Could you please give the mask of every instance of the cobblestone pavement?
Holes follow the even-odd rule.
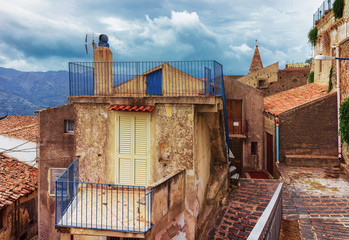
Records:
[[[274,179],[269,180],[259,179],[241,179],[240,186],[237,191],[231,192],[226,200],[224,205],[213,221],[212,220],[211,228],[206,239],[214,239],[218,240],[229,239],[246,239],[265,209],[278,186],[280,182]]]
[[[299,222],[302,239],[308,240],[315,239],[349,239],[349,179],[341,172],[339,168],[317,168],[295,167],[279,167],[284,178],[283,199],[283,219],[290,219],[299,220]]]

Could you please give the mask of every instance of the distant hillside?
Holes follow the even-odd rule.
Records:
[[[12,69],[0,67],[0,115],[6,114],[13,115],[35,115],[34,111],[50,107],[62,105],[66,103],[66,98],[69,93],[69,75],[67,71],[30,72],[23,72]]]

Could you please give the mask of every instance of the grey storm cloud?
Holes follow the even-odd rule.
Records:
[[[92,1],[64,0],[60,1],[46,0],[29,1],[25,0],[15,0],[11,1],[3,1],[0,10],[0,63],[2,67],[10,67],[20,70],[66,70],[68,61],[91,61],[92,57],[85,54],[84,45],[84,39],[85,33],[105,33],[109,36],[111,48],[114,53],[114,60],[118,61],[175,60],[190,60],[213,59],[223,64],[226,74],[243,74],[247,73],[257,38],[264,66],[277,62],[282,65],[291,61],[302,62],[312,56],[312,50],[307,41],[307,32],[312,26],[312,15],[321,4],[322,0],[311,0],[305,1],[297,0],[287,1],[265,0],[194,0],[190,1],[184,0],[122,0],[114,1],[110,0]]]

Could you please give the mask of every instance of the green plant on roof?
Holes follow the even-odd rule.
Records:
[[[327,92],[328,93],[333,89],[332,78],[333,70],[333,66],[331,66],[329,76],[329,80]]]
[[[333,9],[335,20],[340,19],[343,15],[344,4],[344,0],[335,0],[335,2],[333,4]]]
[[[317,40],[318,35],[318,31],[317,27],[314,27],[310,29],[308,33],[308,42],[314,47],[315,47]]]
[[[342,143],[344,141],[348,143],[349,143],[349,98],[348,98],[342,102],[339,110],[340,116],[339,115],[340,125],[339,134],[342,138]]]
[[[311,71],[308,76],[308,83],[313,83],[314,81],[314,71]]]

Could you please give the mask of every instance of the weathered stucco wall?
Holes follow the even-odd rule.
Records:
[[[94,104],[74,104],[76,111],[75,135],[76,151],[76,155],[80,156],[79,163],[79,175],[80,181],[98,183],[106,183],[107,181],[105,173],[107,152],[105,147],[107,143],[107,138],[111,131],[107,131],[108,127],[108,104]]]
[[[23,196],[14,203],[6,207],[6,209],[2,209],[2,221],[3,227],[0,232],[0,239],[21,239],[25,240],[30,239],[37,235],[38,231],[38,226],[37,221],[38,217],[37,213],[37,193],[36,191],[26,196]]]
[[[156,109],[152,112],[151,125],[151,137],[155,139],[151,146],[151,159],[153,160],[151,163],[151,171],[152,181],[154,182],[182,168],[189,170],[193,169],[194,160],[193,159],[194,144],[193,140],[194,128],[194,105],[178,104],[156,104]]]
[[[229,76],[225,76],[224,80],[226,99],[235,99],[242,100],[242,117],[248,121],[248,138],[244,140],[244,146],[243,167],[250,168],[254,167],[251,158],[251,142],[257,142],[258,148],[258,168],[262,168],[263,164],[263,98],[263,92],[253,87],[230,78]]]
[[[59,239],[60,235],[56,230],[54,225],[55,211],[55,197],[49,195],[49,168],[67,168],[75,158],[74,134],[70,133],[64,133],[64,120],[75,120],[75,114],[73,105],[69,104],[54,108],[49,108],[39,112],[39,133],[40,137],[39,144],[39,221],[39,239]]]

